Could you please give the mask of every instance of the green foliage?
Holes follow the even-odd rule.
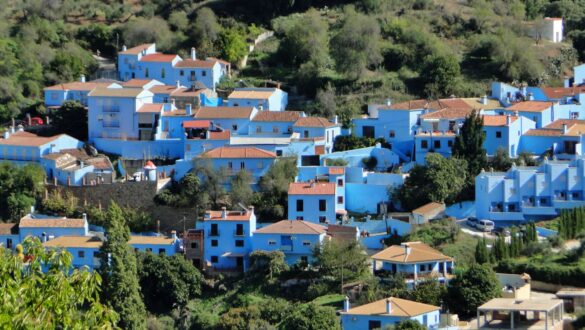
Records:
[[[380,28],[378,24],[370,18],[351,9],[347,9],[345,13],[345,18],[341,27],[335,34],[331,40],[331,55],[335,61],[337,70],[352,79],[360,78],[368,68],[378,66],[382,61],[379,44],[380,34]]]
[[[468,178],[472,180],[480,173],[481,169],[485,168],[485,164],[487,163],[486,150],[482,147],[486,137],[483,132],[483,120],[479,113],[473,111],[465,120],[456,138],[452,148],[452,153],[454,157],[458,157],[467,160],[467,168]]]
[[[232,63],[235,63],[240,60],[244,58],[247,54],[248,50],[248,46],[246,42],[245,35],[240,31],[234,28],[225,28],[220,32],[218,42],[219,47],[222,58]]]
[[[113,310],[101,304],[99,296],[101,281],[99,274],[85,269],[74,269],[71,263],[73,258],[70,253],[65,250],[45,250],[38,238],[29,238],[23,242],[26,264],[22,257],[0,247],[0,295],[1,299],[0,308],[0,327],[7,329],[28,329],[37,328],[40,324],[48,328],[113,328],[117,322],[118,316]]]
[[[532,260],[514,260],[510,259],[499,262],[496,268],[497,272],[514,273],[529,273],[532,279],[543,282],[568,286],[577,286],[583,283],[582,280],[585,275],[585,266],[578,263],[566,264],[563,260],[553,259],[549,256],[542,256],[542,258],[536,258]]]
[[[280,330],[306,329],[306,330],[335,329],[341,329],[333,308],[323,307],[313,304],[299,304],[294,306],[291,312],[284,318],[279,327]]]
[[[447,303],[451,311],[458,313],[460,315],[475,315],[477,308],[487,301],[493,298],[499,297],[500,293],[500,285],[495,273],[491,268],[486,265],[482,265],[474,264],[468,269],[457,275],[451,281],[447,290]]]
[[[454,157],[447,159],[436,153],[429,153],[426,158],[426,166],[416,165],[411,170],[403,185],[388,192],[392,197],[400,201],[402,208],[408,210],[412,210],[430,202],[438,202],[450,204],[454,202],[466,185],[468,176],[460,170],[468,167],[465,160]]]
[[[146,310],[140,294],[140,288],[137,275],[137,265],[136,256],[132,248],[128,243],[130,236],[130,231],[126,225],[124,216],[122,211],[113,201],[107,211],[104,226],[106,233],[106,240],[100,249],[100,262],[101,266],[99,272],[103,280],[103,285],[102,298],[109,306],[120,314],[119,326],[125,328],[138,329],[142,329],[146,328]]]
[[[434,221],[428,224],[417,226],[409,236],[409,241],[420,241],[431,246],[436,248],[443,244],[454,243],[456,240],[460,231],[460,227],[452,221],[446,219],[444,220]]]
[[[334,151],[344,151],[374,146],[377,141],[372,138],[362,137],[358,137],[354,135],[350,135],[344,136],[340,135],[335,138],[334,145]]]
[[[510,158],[507,150],[501,147],[499,147],[496,152],[492,159],[490,159],[489,163],[489,167],[494,169],[496,171],[500,171],[504,172],[511,168],[514,161]]]
[[[146,212],[130,207],[118,207],[120,210],[125,220],[125,223],[132,232],[143,232],[155,230],[155,220]],[[108,221],[108,212],[93,207],[89,207],[84,210],[88,215],[90,223],[99,226],[105,226]],[[75,213],[79,215],[79,212]]]
[[[139,253],[137,258],[138,264],[138,275],[141,291],[144,298],[144,302],[146,306],[151,313],[167,313],[176,308],[180,310],[184,309],[189,301],[198,296],[201,292],[201,283],[203,279],[199,271],[188,261],[179,255],[170,256],[158,255],[151,253]]]
[[[21,167],[17,167],[11,163],[7,162],[0,162],[0,218],[9,219],[17,221],[30,210],[30,207],[35,205],[36,200],[40,199],[44,190],[45,172],[41,167],[35,164],[31,164]]]
[[[122,35],[124,43],[129,46],[135,46],[144,43],[156,42],[157,46],[157,49],[171,49],[173,45],[172,34],[166,21],[158,17],[147,18],[139,17],[124,25],[122,29]]]
[[[338,283],[345,282],[349,282],[367,277],[369,273],[369,263],[367,255],[363,246],[356,242],[345,242],[332,240],[324,243],[321,248],[314,251],[315,261],[315,266],[319,268],[319,272],[321,276],[331,276]]]
[[[56,130],[62,133],[64,133],[83,141],[87,140],[88,132],[87,124],[88,120],[87,110],[83,105],[76,101],[68,101],[70,100],[64,102],[62,106],[56,111],[52,117],[52,123]]]
[[[238,207],[238,205],[242,205],[245,207],[249,206],[252,200],[253,196],[253,191],[251,186],[253,179],[249,172],[245,170],[240,170],[236,175],[232,177],[231,182],[230,200],[231,200],[232,209]]]
[[[401,321],[392,329],[397,330],[422,330],[426,329],[426,327],[416,320],[408,319]]]
[[[370,157],[366,157],[362,159],[362,163],[365,169],[370,170],[370,171],[375,169],[378,163],[377,158],[376,158],[372,156]]]
[[[482,264],[489,263],[490,261],[490,257],[489,252],[487,248],[487,243],[485,239],[486,238],[483,238],[477,242],[475,253],[475,259],[478,264]]]
[[[568,210],[562,210],[559,220],[558,235],[563,239],[574,239],[585,231],[585,208],[581,207]]]
[[[265,175],[259,179],[259,193],[255,194],[253,205],[255,205],[258,218],[264,221],[275,221],[282,220],[287,215],[288,197],[288,188],[291,182],[294,182],[298,172],[296,164],[296,158],[288,158],[290,159],[279,158],[269,169]]]
[[[270,284],[283,272],[288,270],[288,265],[285,260],[285,254],[281,251],[268,251],[256,250],[250,254],[250,264],[249,271],[252,276],[257,276],[261,274]]]
[[[460,75],[460,67],[457,58],[450,54],[444,55],[440,54],[428,55],[424,60],[423,67],[420,77],[425,85],[426,94],[436,98],[449,96],[455,92],[456,90]]]
[[[446,293],[446,287],[442,285],[435,279],[428,279],[417,283],[415,288],[410,294],[410,299],[418,302],[432,305],[437,306],[441,306],[442,300]]]
[[[62,194],[60,190],[55,190],[50,193],[48,197],[43,200],[41,206],[42,212],[49,214],[55,214],[61,216],[69,217],[73,217],[77,209],[78,204],[78,200],[73,194],[68,191]]]
[[[217,41],[219,36],[221,27],[218,22],[215,13],[207,7],[203,7],[196,12],[196,17],[192,29],[194,38],[197,42],[197,51],[204,56],[209,56],[215,54],[215,49],[214,45]]]
[[[210,162],[203,160],[205,161],[196,161],[194,165],[193,173],[202,178],[202,183],[200,192],[204,192],[207,197],[201,200],[208,200],[209,205],[214,209],[218,209],[223,202],[226,192],[223,184],[227,175],[225,168],[214,169]],[[193,182],[192,186],[195,187],[193,178],[189,180]],[[196,193],[194,189],[192,193]]]

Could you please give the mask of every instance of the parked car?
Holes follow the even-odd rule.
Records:
[[[479,220],[477,224],[477,229],[486,232],[490,232],[494,230],[495,229],[495,225],[493,221],[487,220]]]
[[[511,230],[505,227],[498,227],[493,231],[504,237],[508,237],[511,236]]]
[[[471,227],[472,228],[477,228],[478,220],[477,218],[473,217],[469,217],[466,222],[467,226]]]

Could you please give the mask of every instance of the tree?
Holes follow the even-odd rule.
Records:
[[[455,92],[460,76],[460,67],[457,58],[451,54],[435,54],[427,56],[424,60],[423,69],[420,75],[428,95],[435,98],[449,96]]]
[[[324,89],[317,90],[316,99],[317,107],[319,115],[327,118],[331,118],[336,115],[337,111],[336,96],[335,89],[329,82]]]
[[[126,45],[133,46],[144,43],[155,42],[157,43],[157,48],[165,49],[169,49],[172,44],[172,34],[166,21],[158,17],[146,18],[140,17],[130,21],[125,25],[123,26],[122,31],[123,39]]]
[[[62,106],[57,110],[53,116],[52,121],[53,126],[60,132],[64,133],[83,141],[87,140],[88,134],[88,126],[87,128],[88,116],[87,109],[82,104],[77,101],[68,100],[64,102]]]
[[[203,182],[201,191],[206,193],[209,199],[210,206],[216,209],[219,208],[226,194],[223,184],[226,174],[224,168],[216,169],[212,167],[210,162],[206,161],[196,161],[193,172],[202,178]]]
[[[496,153],[493,157],[489,162],[489,166],[495,170],[504,172],[508,170],[512,167],[513,161],[509,156],[507,150],[501,147],[499,147],[496,152]]]
[[[305,330],[338,329],[340,328],[335,312],[332,308],[319,306],[310,302],[309,304],[297,304],[292,310],[282,321],[279,327],[282,330],[305,329]]]
[[[170,256],[158,255],[151,253],[138,253],[138,275],[141,291],[144,298],[145,305],[151,313],[157,313],[168,314],[173,308],[181,311],[186,307],[188,302],[198,296],[201,292],[201,283],[203,279],[199,271],[188,261],[179,255]]]
[[[218,43],[222,58],[232,63],[235,63],[244,58],[247,54],[248,50],[248,46],[245,39],[244,35],[239,31],[235,28],[224,28],[219,35]]]
[[[98,273],[92,272],[85,268],[79,269],[74,269],[71,262],[73,257],[66,250],[46,249],[37,238],[28,237],[17,248],[20,254],[14,254],[9,250],[0,247],[0,312],[0,327],[8,329],[12,328],[25,329],[38,328],[40,324],[45,328],[113,328],[117,322],[118,316],[113,310],[101,304],[99,295],[101,282],[101,278]]]
[[[474,110],[465,120],[456,138],[452,148],[452,155],[466,160],[467,162],[467,171],[469,179],[474,179],[486,165],[487,161],[486,150],[482,147],[486,137],[483,132],[483,120],[479,113]]]
[[[429,153],[426,158],[426,166],[416,165],[411,170],[403,185],[389,192],[393,198],[399,200],[403,209],[411,210],[430,202],[453,203],[466,185],[467,173],[460,171],[468,166],[465,160],[456,158],[445,158],[439,154],[435,153]]]
[[[196,17],[194,21],[192,29],[193,33],[193,39],[196,40],[198,51],[205,55],[210,56],[214,51],[214,45],[218,39],[220,33],[221,27],[217,21],[217,18],[214,12],[208,7],[203,7],[196,12]]]
[[[440,306],[443,298],[446,292],[445,287],[439,283],[436,279],[428,279],[417,283],[414,289],[411,293],[411,299],[417,302],[428,304],[436,306]]]
[[[422,330],[426,329],[426,327],[416,320],[408,319],[401,321],[394,327],[394,330]]]
[[[250,203],[253,197],[253,191],[251,187],[252,181],[253,180],[250,174],[245,170],[240,170],[231,180],[231,187],[230,196],[232,208],[234,208],[240,205],[247,207]]]
[[[379,45],[380,33],[380,29],[376,21],[367,16],[358,13],[353,10],[347,9],[344,21],[341,27],[335,34],[331,41],[331,54],[335,62],[338,71],[345,74],[350,78],[355,79],[359,78],[368,67],[380,65],[382,58]]]
[[[288,265],[285,260],[285,254],[281,251],[268,251],[256,250],[250,254],[250,263],[249,272],[252,274],[264,274],[268,281],[271,282],[282,272],[288,270]]]
[[[348,242],[331,240],[324,243],[318,248],[316,248],[314,253],[315,259],[315,266],[318,267],[319,271],[322,276],[330,276],[340,283],[348,282],[366,277],[370,273],[368,258],[364,248],[359,242]]]
[[[35,205],[36,201],[40,199],[44,190],[45,171],[39,165],[35,164],[29,164],[22,167],[17,167],[9,162],[0,162],[0,218],[9,219],[17,222],[23,215],[29,211],[31,206]]]
[[[112,201],[108,209],[104,226],[106,233],[106,240],[102,245],[99,252],[101,266],[99,272],[103,279],[103,286],[102,299],[112,308],[120,314],[120,320],[119,324],[122,328],[137,329],[142,329],[146,328],[146,310],[140,294],[140,288],[137,275],[137,265],[136,256],[132,248],[128,243],[130,236],[130,232],[127,226],[121,209]]]
[[[489,251],[488,251],[485,238],[481,238],[483,239],[478,240],[476,247],[475,254],[475,259],[478,264],[482,264],[489,263],[490,261]]]
[[[257,216],[264,221],[276,221],[281,220],[286,216],[287,212],[288,189],[291,182],[294,182],[298,172],[296,164],[296,158],[279,158],[279,160],[273,163],[265,175],[261,177],[258,183],[259,187],[259,193],[255,195],[253,204],[257,209]]]
[[[484,303],[491,299],[500,296],[500,291],[499,282],[494,271],[489,266],[474,264],[468,269],[457,275],[450,282],[450,286],[448,287],[447,302],[451,310],[461,315],[468,316],[475,315],[477,308]]]

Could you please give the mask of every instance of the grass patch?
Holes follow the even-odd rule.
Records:
[[[329,294],[327,295],[321,296],[313,300],[312,302],[320,306],[324,306],[338,308],[342,308],[345,297],[344,295],[340,294]]]

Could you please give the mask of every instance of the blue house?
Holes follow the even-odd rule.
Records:
[[[478,218],[493,220],[497,226],[507,226],[525,222],[543,219],[550,219],[556,217],[561,209],[569,209],[585,205],[585,160],[580,157],[571,161],[553,161],[545,159],[544,163],[535,167],[524,167],[514,166],[506,172],[490,172],[482,171],[476,178],[476,214]]]
[[[253,107],[235,107],[231,106],[225,107],[221,107],[202,107],[196,111],[195,118],[199,120],[210,120],[214,126],[231,131],[232,135],[247,135],[249,130],[249,126],[252,119],[259,111]]]
[[[297,120],[306,116],[304,112],[296,111],[284,111],[280,112],[266,111],[259,111],[254,117],[249,125],[249,135],[262,136],[279,136],[286,135],[290,136],[293,132],[293,126]]]
[[[554,115],[553,108],[555,104],[553,102],[531,101],[524,101],[522,102],[518,102],[506,108],[504,112],[506,114],[525,117],[535,122],[536,124],[536,128],[541,128],[551,123],[554,119]]]
[[[20,236],[18,230],[18,224],[14,223],[0,223],[0,247],[2,247],[11,250],[15,249],[16,245],[20,243]]]
[[[339,183],[331,182],[299,182],[289,184],[288,197],[288,218],[291,219],[303,220],[314,223],[335,223],[336,219],[337,201],[337,190],[336,185]]]
[[[430,305],[393,297],[391,297],[363,305],[350,308],[349,298],[346,298],[343,311],[341,313],[341,325],[343,330],[364,329],[384,329],[394,326],[402,321],[409,320],[415,320],[428,329],[438,329],[440,324],[440,307]]]
[[[249,263],[249,254],[252,250],[252,234],[256,229],[256,218],[253,207],[244,211],[227,211],[225,207],[220,211],[206,211],[203,221],[204,239],[204,266],[207,270],[220,272],[225,271],[246,271]]]
[[[293,124],[293,132],[300,134],[300,138],[305,139],[314,139],[319,138],[325,140],[325,153],[331,153],[333,150],[334,139],[341,134],[341,126],[337,121],[337,116],[332,122],[324,118],[318,117],[301,117]]]
[[[427,279],[435,279],[445,284],[449,279],[454,265],[454,260],[438,251],[423,243],[419,242],[406,242],[399,245],[393,245],[377,253],[372,256],[374,274],[382,277],[388,274],[402,273],[409,287],[416,286],[417,282]]]
[[[526,132],[521,138],[521,147],[522,151],[530,152],[537,155],[541,155],[546,152],[550,152],[555,157],[559,159],[574,159],[575,157],[583,154],[583,134],[585,134],[585,120],[556,120],[543,128],[537,129],[532,129]]]
[[[254,231],[252,239],[254,250],[273,251],[282,251],[285,255],[286,262],[291,265],[301,262],[309,265],[313,260],[313,251],[322,244],[326,236],[326,227],[306,221],[298,220],[283,220]]]
[[[262,111],[284,111],[288,103],[288,94],[280,89],[278,88],[267,88],[254,87],[250,88],[237,88],[228,96],[227,105],[230,106],[235,106],[254,107]]]
[[[184,141],[184,154],[183,158],[189,160],[194,158],[209,150],[225,146],[230,144],[230,140],[231,134],[230,130],[224,130],[214,127],[209,120],[192,120],[190,121],[184,121],[182,124],[185,134],[183,135]]]
[[[438,153],[447,158],[451,156],[452,152],[452,148],[457,134],[453,132],[422,132],[415,135],[415,159],[417,164],[425,164],[425,160],[428,153]]]
[[[536,122],[521,116],[512,116],[494,115],[492,116],[483,116],[483,127],[485,134],[484,147],[486,150],[488,155],[492,156],[495,155],[496,151],[501,148],[507,151],[509,156],[514,158],[519,154],[521,146],[520,143],[523,135],[530,130],[535,128]]]
[[[74,82],[55,85],[44,88],[44,94],[45,106],[48,108],[59,108],[66,101],[76,101],[87,107],[88,105],[88,93],[94,89],[99,87],[102,88],[121,88],[120,84],[113,82],[85,82],[85,76],[82,76],[78,82]]]
[[[400,163],[400,156],[396,153],[394,149],[383,148],[380,143],[376,143],[376,145],[372,147],[361,148],[343,151],[332,152],[328,154],[320,155],[320,164],[327,165],[329,160],[337,159],[341,159],[347,162],[347,166],[354,167],[363,167],[365,166],[363,162],[364,158],[368,158],[372,157],[376,159],[376,166],[371,170],[382,171],[386,171]]]
[[[29,236],[38,237],[42,242],[63,236],[84,236],[88,235],[89,231],[88,223],[86,218],[77,219],[61,217],[53,217],[37,214],[29,214],[22,218],[19,223],[19,234],[22,240]]]

